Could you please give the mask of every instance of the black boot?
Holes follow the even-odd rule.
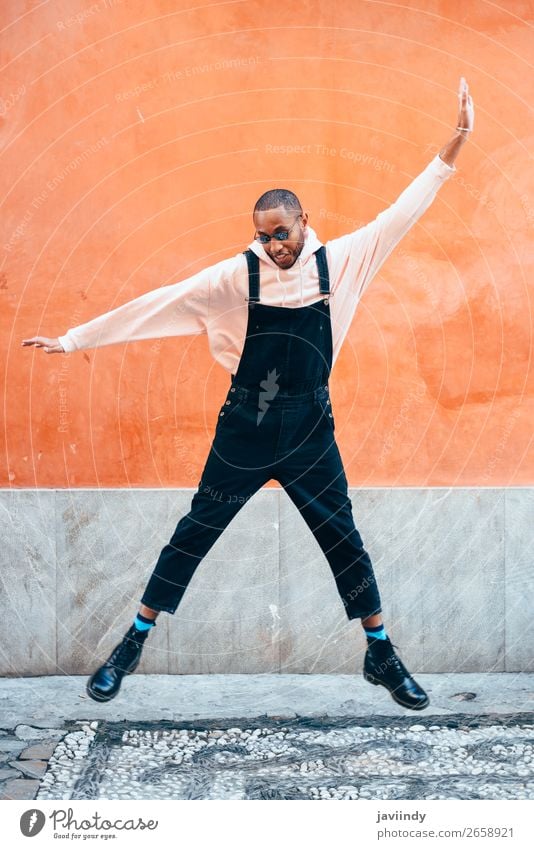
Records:
[[[423,689],[417,684],[393,649],[393,645],[388,637],[384,640],[374,638],[369,642],[364,662],[363,677],[369,682],[377,685],[381,684],[387,688],[396,702],[404,707],[416,710],[424,709],[429,703],[429,698]]]
[[[119,690],[124,676],[135,671],[140,661],[142,650],[147,636],[152,627],[143,631],[138,630],[132,625],[121,642],[117,645],[108,659],[92,676],[87,683],[86,690],[89,696],[93,699],[101,702],[108,701],[115,697]]]

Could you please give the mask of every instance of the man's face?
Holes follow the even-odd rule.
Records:
[[[287,210],[283,205],[269,210],[256,211],[253,215],[253,220],[256,231],[256,236],[261,235],[273,236],[277,232],[288,231],[288,238],[282,241],[272,238],[270,242],[263,244],[265,251],[280,268],[289,268],[295,263],[302,250],[305,239],[308,216],[305,212],[300,214],[295,210]]]

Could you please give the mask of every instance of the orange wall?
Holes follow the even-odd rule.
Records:
[[[1,10],[3,70],[0,108],[2,209],[0,289],[4,375],[4,487],[197,486],[229,378],[210,357],[205,338],[185,337],[108,347],[64,356],[20,346],[21,340],[34,334],[57,335],[148,290],[175,281],[243,249],[252,237],[251,206],[260,193],[276,184],[297,190],[322,241],[359,227],[388,206],[449,138],[456,122],[458,77],[466,76],[476,108],[475,132],[456,160],[458,172],[442,187],[432,206],[386,262],[363,298],[331,378],[338,440],[351,485],[533,485],[532,253],[534,220],[531,113],[532,3],[515,0],[503,8],[484,2],[348,2],[231,0],[227,2],[152,0],[52,0],[46,3],[3,0]],[[272,153],[272,145],[310,145],[310,153]]]

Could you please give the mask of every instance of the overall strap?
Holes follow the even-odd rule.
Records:
[[[250,306],[252,306],[260,301],[259,292],[259,259],[255,253],[248,249],[243,252],[246,257],[248,269],[249,295],[248,300]]]
[[[259,259],[255,253],[248,249],[243,252],[247,260],[249,284],[249,294],[248,301],[251,306],[260,301],[259,292]],[[328,296],[330,292],[329,283],[329,273],[326,255],[326,249],[323,244],[315,253],[320,283],[320,293]]]
[[[326,255],[326,249],[323,244],[315,253],[320,283],[320,293],[327,295],[329,294],[329,273]]]

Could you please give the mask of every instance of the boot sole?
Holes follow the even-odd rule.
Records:
[[[103,696],[94,692],[90,687],[90,682],[87,683],[86,687],[86,691],[89,696],[94,700],[98,702],[106,702],[110,701],[114,698],[119,694],[123,679],[128,675],[132,674],[135,670],[139,664],[140,659],[131,670],[126,671],[122,677],[120,682],[119,687],[112,695],[108,696]]]
[[[89,685],[86,686],[86,691],[90,698],[98,702],[105,702],[110,701],[117,695],[119,691],[117,691],[114,695],[106,697],[101,697],[103,696],[98,695],[90,689]]]
[[[416,710],[421,710],[425,708],[429,705],[430,701],[427,696],[426,701],[419,704],[408,704],[402,701],[394,691],[390,689],[387,685],[364,670],[363,676],[366,681],[375,685],[381,685],[388,691],[396,703],[409,709]]]

